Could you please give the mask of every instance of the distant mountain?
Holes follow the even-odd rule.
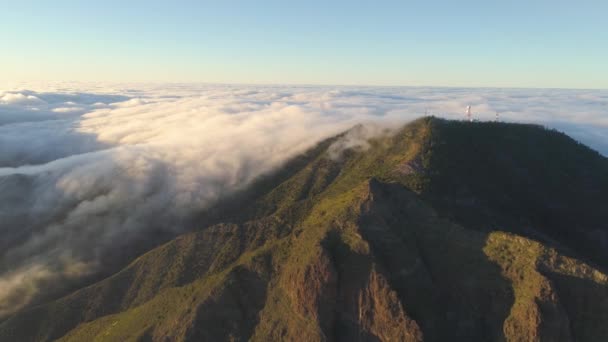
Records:
[[[201,218],[201,230],[181,236],[141,256],[118,273],[60,299],[17,313],[0,324],[0,341],[175,341],[334,341],[607,341],[608,331],[608,159],[563,134],[534,125],[449,121],[428,117],[417,120],[395,133],[369,140],[369,146],[346,143],[362,135],[363,125],[326,141],[238,195],[217,205]]]

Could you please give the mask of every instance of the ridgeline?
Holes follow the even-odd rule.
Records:
[[[326,141],[201,216],[200,230],[180,236],[140,256],[125,268],[106,279],[64,297],[17,313],[0,324],[0,341],[267,341],[608,341],[608,186],[608,159],[559,132],[532,125],[492,122],[458,122],[426,117],[410,123],[398,131],[370,140],[368,149],[335,149],[345,136],[356,137],[362,126]]]

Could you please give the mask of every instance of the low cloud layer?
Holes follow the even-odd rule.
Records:
[[[31,302],[41,289],[94,273],[103,266],[105,253],[127,247],[130,242],[160,231],[177,233],[187,228],[190,216],[228,194],[247,185],[254,178],[279,166],[287,159],[309,148],[322,139],[338,133],[359,123],[379,123],[361,130],[366,136],[426,114],[463,119],[466,106],[471,104],[474,117],[481,120],[493,120],[498,112],[501,120],[541,123],[562,130],[608,155],[608,91],[402,88],[181,85],[93,85],[76,84],[43,88],[28,84],[28,91],[20,88],[0,92],[0,283],[0,317]],[[344,140],[345,147],[365,147],[364,142]]]

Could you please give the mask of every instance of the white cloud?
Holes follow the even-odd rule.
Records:
[[[45,102],[33,95],[28,95],[20,93],[7,92],[0,94],[0,104],[9,105],[19,105],[24,106],[41,105],[45,104]]]
[[[0,298],[10,298],[13,308],[0,308],[7,312],[28,302],[34,294],[20,290],[20,281],[27,284],[73,277],[90,272],[104,253],[152,230],[182,231],[193,214],[230,192],[245,186],[257,176],[277,167],[287,159],[307,149],[322,139],[338,133],[360,122],[384,122],[383,127],[412,119],[428,113],[449,118],[463,118],[466,106],[471,104],[476,119],[493,119],[498,110],[502,120],[542,123],[565,131],[608,154],[608,92],[598,91],[405,88],[252,86],[208,85],[82,85],[60,84],[37,91],[12,90],[0,93],[0,213],[0,233],[4,235],[0,255]],[[353,137],[345,146],[366,147],[360,136]],[[370,126],[359,133],[364,138],[383,130]],[[67,273],[72,265],[88,265]],[[38,285],[26,285],[35,291]]]

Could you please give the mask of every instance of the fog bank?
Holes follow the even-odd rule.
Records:
[[[304,151],[323,139],[341,132],[359,123],[374,123],[361,132],[368,137],[425,114],[462,119],[467,105],[471,105],[474,117],[480,120],[494,120],[497,112],[501,121],[535,122],[561,130],[607,155],[608,151],[608,91],[497,89],[333,87],[251,86],[204,85],[55,84],[51,86],[29,85],[0,92],[0,317],[26,305],[40,291],[96,272],[104,263],[103,255],[115,249],[128,248],[130,242],[162,230],[174,235],[187,228],[188,218],[228,194],[244,187],[256,177],[278,167],[288,159]],[[361,141],[345,140],[344,147],[366,147]]]

